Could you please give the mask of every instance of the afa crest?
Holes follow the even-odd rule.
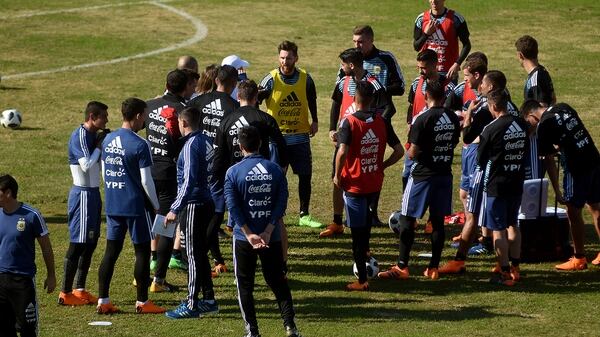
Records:
[[[19,218],[19,220],[17,222],[16,229],[21,232],[23,232],[24,231],[26,227],[26,223],[25,218]]]

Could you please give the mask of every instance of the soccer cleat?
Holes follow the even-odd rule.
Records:
[[[173,310],[165,312],[165,316],[172,319],[192,318],[196,318],[200,317],[200,312],[196,309],[192,310],[187,307],[187,302],[185,301],[178,306],[178,307]]]
[[[433,228],[432,224],[430,220],[429,219],[425,225],[424,232],[424,233],[429,234],[431,234],[433,232]]]
[[[585,257],[581,258],[577,258],[573,255],[567,262],[554,266],[558,270],[572,271],[579,270],[583,270],[587,269],[587,261]]]
[[[460,274],[466,272],[465,261],[451,260],[438,269],[438,273],[441,274]]]
[[[153,314],[162,313],[166,312],[166,309],[162,307],[155,305],[152,301],[148,300],[144,304],[140,304],[140,305],[136,304],[136,313],[141,314]]]
[[[600,266],[600,252],[599,252],[596,258],[591,262],[593,264],[591,265]]]
[[[408,267],[406,267],[402,269],[398,266],[394,265],[386,271],[380,272],[377,274],[378,278],[385,279],[408,279],[409,277],[409,272]]]
[[[109,302],[110,303],[102,304],[98,304],[96,308],[96,312],[99,314],[111,314],[120,312],[120,309]]]
[[[169,263],[168,268],[173,269],[178,269],[186,271],[188,270],[188,266],[187,265],[183,260],[172,257],[171,256]]]
[[[84,301],[88,304],[95,304],[98,300],[98,298],[92,295],[92,294],[85,290],[73,290],[73,295],[78,298]]]
[[[175,287],[168,283],[169,282],[164,281],[160,283],[153,281],[152,282],[150,288],[150,292],[155,293],[167,292],[171,292],[175,291]]]
[[[311,227],[312,228],[320,228],[324,227],[324,224],[315,220],[311,215],[305,215],[300,217],[299,222],[299,226]]]
[[[519,267],[511,266],[510,270],[510,274],[513,281],[520,281],[520,269]]]
[[[302,337],[299,332],[297,328],[295,327],[287,326],[285,327],[286,333],[286,337]]]
[[[440,279],[439,278],[439,273],[438,268],[428,268],[424,271],[423,275],[427,278],[434,280]]]
[[[484,244],[480,243],[479,243],[475,245],[474,245],[469,249],[468,254],[469,256],[488,255],[492,253]]]
[[[89,303],[73,295],[73,293],[66,293],[61,291],[59,295],[58,303],[61,305],[68,306],[82,306],[87,304]]]
[[[150,262],[150,269],[151,271],[155,271],[156,270],[157,260],[153,260],[153,258]]]
[[[495,273],[490,280],[490,283],[494,283],[500,285],[510,286],[514,286],[515,282],[512,278],[510,274],[511,273],[503,272],[499,274]]]
[[[213,314],[217,314],[219,311],[217,302],[215,300],[212,304],[207,302],[206,300],[202,300],[198,302],[196,310],[198,310],[199,314],[198,318],[199,317],[202,317]]]
[[[367,291],[369,290],[369,286],[368,282],[362,283],[362,285],[359,281],[355,281],[346,285],[345,289],[347,290],[345,291]]]
[[[496,263],[492,269],[491,272],[495,274],[499,274],[502,273],[501,267],[499,263],[497,261]]]
[[[326,228],[326,229],[321,232],[320,232],[319,236],[320,238],[329,237],[339,234],[343,234],[344,230],[344,226],[343,225],[339,225],[335,223],[330,223]]]

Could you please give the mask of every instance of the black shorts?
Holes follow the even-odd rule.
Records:
[[[6,335],[11,336],[16,335],[15,331],[20,331],[22,337],[29,336],[37,336],[38,308],[36,298],[34,279],[30,276],[7,273],[0,273],[0,331],[2,336]]]
[[[167,215],[173,202],[174,202],[177,196],[177,189],[178,185],[176,180],[155,180],[155,188],[157,195],[159,203],[159,214],[163,215]]]

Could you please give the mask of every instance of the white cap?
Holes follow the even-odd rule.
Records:
[[[249,66],[251,65],[246,60],[242,60],[239,56],[235,55],[230,55],[226,57],[222,61],[221,65],[230,65],[237,69],[250,67]]]

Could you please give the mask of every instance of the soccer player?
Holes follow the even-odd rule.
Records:
[[[531,124],[537,127],[538,146],[539,156],[545,156],[545,165],[551,182],[559,202],[566,204],[574,248],[574,255],[569,261],[555,266],[559,270],[582,270],[587,268],[584,246],[584,221],[582,217],[582,209],[584,205],[588,204],[596,231],[600,238],[600,155],[591,136],[585,127],[577,112],[567,104],[562,103],[546,108],[539,102],[530,100],[525,102],[521,108],[522,115]],[[561,191],[558,182],[558,172],[553,156],[557,151],[556,146],[560,152],[562,165],[564,170],[563,188],[564,192]],[[600,265],[600,254],[591,262],[595,265]]]
[[[414,241],[416,218],[421,218],[429,207],[429,219],[432,224],[432,255],[428,268],[424,271],[424,276],[435,280],[439,278],[438,268],[445,239],[444,226],[444,216],[451,213],[452,203],[452,178],[451,167],[454,154],[454,149],[458,142],[460,134],[460,124],[458,118],[454,112],[442,106],[446,98],[444,86],[438,82],[432,81],[427,84],[425,95],[428,108],[425,112],[417,116],[409,132],[409,143],[408,155],[414,161],[404,193],[399,221],[400,252],[397,263],[388,270],[378,273],[379,278],[388,279],[405,279],[409,277],[408,265],[410,252]]]
[[[286,141],[289,163],[294,173],[298,175],[298,190],[300,205],[300,214],[299,225],[318,228],[323,227],[323,224],[315,220],[309,213],[311,191],[312,169],[312,157],[310,143],[310,138],[318,132],[317,97],[315,85],[311,76],[303,69],[296,67],[298,59],[298,46],[292,41],[284,41],[278,46],[279,60],[279,67],[273,70],[263,78],[260,84],[259,102],[265,101],[267,112],[275,118]],[[309,125],[308,119],[309,111],[312,121]]]
[[[544,66],[540,65],[538,59],[538,43],[534,38],[528,35],[524,35],[518,39],[515,43],[518,58],[521,65],[528,74],[528,77],[525,83],[524,90],[524,100],[535,100],[541,103],[545,106],[550,106],[556,104],[556,98],[553,84],[550,75]]]
[[[339,146],[335,159],[333,183],[339,188],[343,190],[347,216],[347,223],[351,230],[353,256],[358,272],[358,281],[351,283],[346,286],[347,291],[361,291],[368,290],[366,264],[372,222],[374,218],[373,214],[374,210],[370,206],[379,195],[383,182],[384,170],[398,161],[405,152],[389,121],[385,121],[376,111],[370,109],[372,101],[375,97],[372,83],[365,81],[357,81],[355,85],[355,92],[354,99],[357,111],[343,119],[337,135]],[[386,142],[393,150],[388,159],[384,160]]]
[[[29,205],[18,201],[18,183],[11,175],[0,175],[0,257],[0,311],[0,330],[3,336],[17,336],[17,330],[22,337],[32,337],[37,336],[38,326],[38,305],[36,296],[35,279],[36,270],[35,259],[35,240],[37,240],[41,250],[48,274],[44,282],[44,287],[49,294],[55,290],[56,282],[54,256],[47,226],[40,212]]]
[[[511,256],[520,256],[520,237],[511,236],[507,229],[511,227],[518,227],[518,215],[523,189],[525,166],[524,158],[528,145],[527,123],[522,119],[509,114],[507,109],[508,95],[505,90],[495,90],[486,95],[489,110],[495,119],[483,129],[479,137],[480,141],[477,151],[477,164],[484,169],[484,192],[482,209],[484,225],[493,232],[493,241],[499,267],[498,274],[493,277],[492,281],[503,285],[512,286],[519,278],[518,265],[511,268],[509,261]],[[511,233],[520,234],[517,230]]]
[[[431,8],[418,16],[415,21],[413,47],[418,52],[427,49],[433,49],[437,54],[437,70],[456,83],[459,73],[461,64],[470,52],[471,46],[468,27],[464,17],[455,11],[445,7],[445,0],[429,0]],[[462,48],[459,55],[458,42],[459,38],[462,44]]]
[[[287,181],[284,173],[279,166],[258,154],[261,140],[258,130],[252,126],[244,126],[238,132],[239,145],[244,158],[228,170],[225,179],[225,194],[229,211],[235,225],[233,250],[235,274],[238,293],[238,298],[248,337],[260,336],[257,322],[253,295],[257,258],[260,258],[264,279],[275,295],[288,337],[300,337],[294,321],[294,312],[291,294],[284,271],[283,251],[281,241],[281,232],[282,224],[280,220],[284,214],[288,198]]]
[[[209,226],[214,210],[214,205],[211,195],[208,182],[209,170],[213,157],[213,151],[212,142],[198,130],[199,126],[200,113],[196,108],[190,107],[181,111],[178,118],[180,132],[187,140],[178,158],[177,165],[178,193],[164,222],[172,222],[179,219],[181,229],[185,236],[185,246],[189,262],[188,277],[188,293],[187,300],[182,302],[180,306],[171,311],[166,312],[166,316],[173,319],[202,317],[209,314],[218,313],[218,306],[215,299],[211,274],[211,269],[208,257],[209,239]],[[199,301],[198,296],[201,289],[204,298]]]
[[[343,120],[352,114],[356,111],[355,95],[356,83],[360,81],[365,81],[372,86],[373,92],[373,99],[370,100],[369,110],[377,113],[385,119],[389,121],[395,112],[395,108],[383,85],[379,82],[375,76],[363,68],[363,56],[361,50],[357,48],[353,48],[343,51],[339,56],[341,63],[341,68],[345,75],[337,81],[332,94],[332,105],[330,113],[330,117],[329,138],[335,146],[333,161],[332,179],[335,174],[335,159],[337,155],[338,148],[337,130]],[[342,190],[340,187],[334,184],[332,193],[333,205],[333,222],[327,226],[327,228],[320,233],[320,237],[329,237],[334,235],[343,233],[344,229],[342,222],[342,216],[344,205]],[[373,211],[372,215],[376,226],[380,224],[377,214],[377,207],[379,196],[371,198]]]
[[[101,145],[105,132],[99,134],[98,131],[105,129],[108,118],[107,106],[101,102],[91,101],[86,106],[84,123],[74,130],[68,143],[69,162],[73,183],[68,199],[68,218],[70,238],[69,246],[64,261],[64,269],[62,289],[59,295],[59,304],[72,306],[90,304],[95,304],[98,299],[86,290],[86,282],[92,256],[96,248],[100,232],[101,218],[101,200],[99,188],[100,182],[100,163]],[[76,290],[73,290],[73,281],[77,275]]]
[[[150,243],[152,239],[150,206],[156,214],[160,207],[151,173],[152,160],[149,143],[136,133],[144,128],[148,112],[146,102],[137,98],[128,98],[122,102],[122,127],[108,134],[102,144],[102,171],[105,184],[105,210],[107,221],[106,249],[99,270],[99,295],[97,313],[108,314],[118,312],[118,308],[109,301],[109,289],[116,262],[123,247],[126,232],[129,231],[135,252],[134,276],[137,286],[136,313],[163,313],[165,309],[154,304],[148,299],[150,247]]]
[[[182,146],[181,141],[182,136],[177,125],[178,114],[185,108],[185,101],[193,92],[194,86],[187,85],[192,81],[191,72],[177,69],[168,73],[166,79],[167,93],[161,97],[147,101],[149,113],[146,125],[146,137],[151,146],[152,159],[153,163],[151,170],[156,192],[159,202],[159,214],[166,215],[177,194],[177,171],[175,162]],[[174,242],[173,238],[156,236],[157,246],[151,253],[151,262],[150,269],[155,271],[154,278],[150,288],[150,292],[167,292],[173,290],[171,285],[165,281],[168,266],[183,267],[181,260],[176,259],[178,254],[171,260]]]

